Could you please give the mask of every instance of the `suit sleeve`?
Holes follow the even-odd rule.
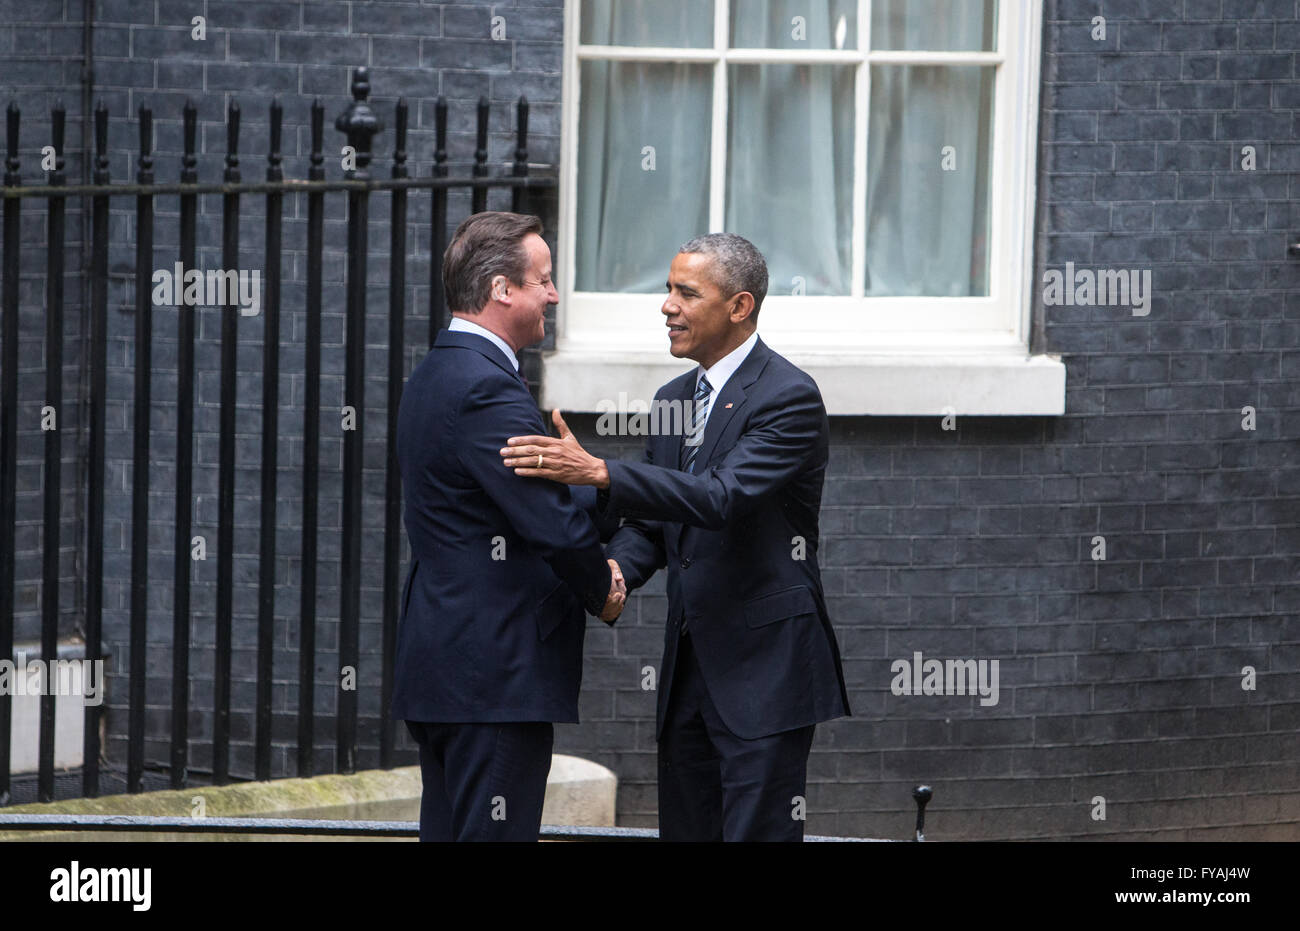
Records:
[[[617,515],[604,509],[598,499],[597,489],[592,486],[569,486],[574,502],[587,513],[596,527],[601,543],[608,543],[619,527],[619,519]]]
[[[580,597],[589,613],[599,616],[611,587],[611,571],[601,550],[597,529],[588,515],[574,499],[568,486],[534,478],[520,478],[504,465],[499,452],[509,436],[544,433],[541,420],[530,396],[492,379],[481,382],[463,400],[457,423],[457,458],[470,476],[478,482],[521,537],[548,563],[556,575]]]
[[[666,565],[666,552],[664,542],[663,521],[631,517],[625,519],[606,547],[606,557],[615,559],[622,571],[629,592],[640,588],[657,571]],[[643,463],[653,468],[653,455],[651,439],[647,438],[643,459]],[[617,513],[609,505],[608,495],[603,489],[599,494],[599,500],[607,515]]]
[[[788,483],[803,469],[816,451],[825,428],[826,412],[819,392],[812,382],[793,381],[754,412],[745,433],[720,463],[697,475],[649,464],[609,461],[609,507],[626,515],[676,522],[718,531]]]

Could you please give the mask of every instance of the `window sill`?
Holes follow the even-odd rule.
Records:
[[[1065,367],[1059,357],[990,350],[978,352],[927,353],[876,355],[794,352],[783,354],[817,381],[830,415],[922,416],[1062,415],[1065,407]],[[649,403],[663,384],[686,371],[691,363],[658,353],[632,353],[573,348],[543,353],[541,406],[579,412],[627,410],[629,401]]]

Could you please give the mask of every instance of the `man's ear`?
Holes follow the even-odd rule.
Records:
[[[509,280],[503,275],[496,275],[491,282],[491,293],[492,299],[501,302],[506,302],[509,295]]]
[[[750,318],[754,308],[754,299],[752,293],[745,291],[735,294],[735,301],[729,313],[729,318],[732,323],[740,323]]]

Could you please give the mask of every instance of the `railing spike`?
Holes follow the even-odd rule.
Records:
[[[20,111],[16,103],[12,102],[8,106],[6,112],[6,124],[7,150],[5,184],[14,187],[20,183],[20,162],[18,154],[19,144]]]

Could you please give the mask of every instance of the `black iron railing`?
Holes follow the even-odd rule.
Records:
[[[101,102],[94,113],[94,183],[70,186],[64,175],[64,110],[56,106],[51,117],[57,159],[45,185],[24,186],[19,169],[20,111],[11,103],[6,113],[7,154],[3,190],[3,296],[0,308],[0,658],[14,656],[20,225],[24,203],[43,200],[48,209],[45,405],[62,403],[64,207],[69,197],[83,198],[91,213],[87,452],[84,582],[86,660],[103,660],[106,394],[108,328],[109,211],[111,198],[135,198],[135,335],[131,511],[127,787],[140,792],[145,765],[149,489],[154,205],[159,197],[179,198],[179,261],[184,269],[196,269],[198,198],[220,194],[222,270],[239,270],[242,197],[265,197],[264,325],[254,770],[258,780],[272,776],[272,676],[280,327],[282,230],[285,196],[307,198],[301,556],[296,774],[313,775],[318,536],[322,282],[326,193],[347,192],[345,404],[355,409],[355,428],[343,431],[342,552],[339,561],[339,665],[356,669],[360,657],[363,399],[369,202],[372,192],[391,192],[391,233],[383,593],[381,767],[392,766],[397,731],[389,713],[392,662],[400,604],[401,512],[395,449],[397,407],[404,378],[408,194],[428,191],[431,199],[429,343],[447,319],[440,272],[446,237],[449,190],[469,189],[474,212],[486,209],[489,188],[513,188],[513,210],[526,211],[529,190],[556,185],[553,177],[529,176],[527,141],[528,102],[519,98],[514,159],[507,176],[492,177],[488,165],[488,101],[477,107],[477,143],[471,177],[450,177],[447,153],[447,103],[440,97],[435,106],[436,144],[432,177],[411,178],[407,168],[408,102],[397,101],[391,178],[371,178],[372,142],[384,125],[370,105],[367,69],[355,69],[351,103],[334,123],[354,152],[355,163],[341,180],[325,179],[324,114],[319,100],[312,105],[310,166],[306,179],[284,178],[281,151],[282,106],[272,101],[265,181],[244,181],[239,158],[240,108],[233,101],[227,110],[225,167],[221,183],[199,183],[195,105],[184,106],[183,151],[177,183],[155,181],[152,110],[140,107],[137,168],[133,183],[110,184],[107,110]],[[168,762],[172,787],[186,786],[191,739],[188,730],[190,665],[195,348],[194,315],[181,313],[178,332],[171,729]],[[230,782],[237,353],[240,338],[236,296],[226,295],[221,329],[212,783]],[[54,429],[44,435],[44,528],[41,659],[57,655],[61,435]],[[358,740],[356,690],[339,689],[336,719],[336,772],[355,771]],[[38,799],[53,799],[55,695],[41,698]],[[98,795],[101,705],[85,707],[83,796]],[[0,693],[0,805],[9,803],[12,696]]]

